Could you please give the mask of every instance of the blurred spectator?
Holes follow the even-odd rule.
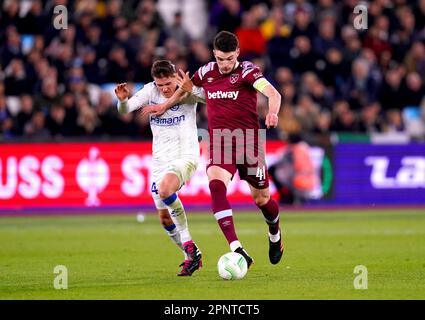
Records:
[[[27,79],[26,71],[24,67],[23,61],[19,59],[13,59],[10,63],[5,69],[4,74],[5,72],[4,86],[5,84],[5,94],[12,96],[17,96],[23,93],[31,93],[31,86]]]
[[[336,102],[334,106],[334,110],[332,118],[331,131],[336,132],[357,132],[358,128],[358,122],[354,113],[350,108],[349,104],[345,101],[340,100]]]
[[[61,97],[58,91],[58,86],[56,80],[50,78],[46,79],[42,82],[42,86],[41,93],[35,97],[35,108],[38,110],[42,110],[47,113],[52,105],[60,102]]]
[[[63,126],[66,113],[65,108],[59,104],[55,104],[50,108],[50,112],[48,115],[46,119],[46,126],[49,131],[51,136],[56,137],[60,137],[66,135],[65,128],[64,126]]]
[[[316,71],[316,63],[319,57],[313,52],[310,39],[305,36],[300,36],[295,39],[294,46],[291,50],[290,54],[291,56],[291,62],[292,70],[297,74],[301,74],[308,71]]]
[[[76,131],[78,135],[82,136],[86,135],[88,136],[92,135],[93,136],[100,135],[103,133],[100,127],[100,121],[94,109],[88,105],[85,104],[80,107],[78,114]]]
[[[423,80],[425,81],[425,43],[423,42],[417,41],[412,44],[412,45],[410,49],[406,54],[404,61],[404,66],[406,67],[406,71],[409,72],[417,72],[421,75]]]
[[[274,37],[289,37],[291,30],[290,26],[285,23],[284,17],[283,10],[281,6],[276,5],[271,9],[269,17],[267,17],[265,21],[260,24],[260,30],[264,39],[268,40]]]
[[[189,41],[189,36],[185,29],[183,28],[182,19],[182,15],[180,11],[176,12],[174,16],[174,20],[171,26],[167,28],[167,35],[172,38],[176,40],[178,44],[184,48],[188,45]]]
[[[316,119],[315,124],[313,131],[314,133],[322,135],[326,135],[330,133],[331,121],[331,113],[327,111],[321,111]]]
[[[310,95],[314,102],[316,104],[321,108],[319,109],[330,111],[332,108],[334,102],[333,93],[326,89],[326,88],[322,82],[321,81],[317,81],[313,86]]]
[[[243,60],[246,58],[252,58],[252,56],[260,56],[265,53],[266,45],[265,39],[260,31],[259,24],[253,10],[251,10],[244,13],[242,17],[242,25],[234,31],[239,40],[240,51],[241,59]]]
[[[90,46],[86,46],[81,49],[82,66],[85,77],[89,83],[93,83],[100,84],[105,82],[105,78],[103,72],[99,66],[96,55],[96,51]]]
[[[26,125],[32,118],[34,111],[34,103],[33,99],[30,95],[26,94],[23,94],[20,99],[21,99],[20,109],[15,118],[14,121],[13,133],[17,136],[22,136],[24,132],[24,129]]]
[[[0,137],[10,137],[12,128],[13,126],[13,119],[11,114],[7,105],[5,96],[2,94],[0,94]]]
[[[122,5],[122,0],[110,0],[106,1],[106,15],[99,20],[100,27],[105,36],[109,39],[113,38],[115,34],[114,25],[115,27],[115,20],[119,18],[121,13]]]
[[[294,105],[297,98],[296,94],[296,90],[295,85],[291,82],[281,85],[280,90],[281,95],[282,93],[283,101],[283,108],[287,108],[288,106],[292,107]]]
[[[12,26],[18,27],[19,31],[21,31],[20,29],[21,24],[21,20],[19,17],[19,1],[17,0],[7,0],[2,3],[2,8],[3,10],[0,22],[0,30],[6,30],[7,27]]]
[[[319,71],[320,78],[321,78],[325,86],[334,93],[335,96],[341,98],[343,94],[342,90],[345,86],[349,76],[350,70],[349,63],[343,60],[343,53],[338,48],[332,47],[326,51],[325,58],[325,64],[323,69]]]
[[[309,145],[301,140],[301,136],[297,133],[293,133],[288,135],[288,144],[286,149],[278,162],[269,167],[269,171],[273,182],[278,190],[280,204],[300,204],[305,202],[309,199],[309,195],[317,184],[319,179],[316,172],[310,153],[310,149]]]
[[[310,4],[304,3],[296,8],[294,15],[294,24],[292,29],[291,36],[294,39],[300,36],[306,36],[311,42],[316,33],[315,28],[312,22],[312,18],[313,18],[311,10],[305,8]]]
[[[120,46],[114,46],[111,50],[109,56],[108,70],[107,72],[106,79],[108,82],[119,83],[128,81],[129,79],[130,66],[124,48]]]
[[[394,67],[386,72],[385,76],[379,95],[379,101],[381,105],[384,110],[392,109],[396,109],[401,110],[404,105],[404,97],[402,93],[402,70],[398,67]]]
[[[284,9],[285,19],[292,25],[296,24],[296,14],[301,12],[304,13],[309,16],[309,18],[313,16],[313,11],[314,9],[311,4],[307,2],[304,0],[297,0],[295,1],[291,1],[287,3],[284,5]]]
[[[220,10],[216,17],[217,25],[217,31],[228,30],[226,31],[234,32],[241,24],[242,19],[241,18],[242,10],[241,5],[239,0],[220,0]]]
[[[135,82],[147,83],[151,81],[151,67],[154,60],[154,51],[153,53],[154,48],[152,48],[145,46],[138,51],[134,67],[134,76],[133,78]]]
[[[362,46],[362,44],[356,31],[352,26],[353,25],[345,25],[341,30],[341,37],[344,43],[343,55],[346,61],[351,65],[353,61],[357,58],[361,50]]]
[[[73,93],[69,92],[65,92],[61,98],[60,106],[61,105],[64,107],[65,113],[64,119],[62,124],[63,128],[62,132],[64,136],[72,136],[77,134],[77,128],[76,130],[77,124],[78,112],[76,108],[75,97]]]
[[[389,51],[391,52],[391,46],[389,42],[389,19],[385,16],[379,16],[376,21],[376,22],[368,31],[365,37],[363,46],[366,48],[370,48],[374,53],[378,60],[384,52]]]
[[[21,44],[21,37],[14,25],[8,25],[6,29],[0,28],[0,30],[5,30],[6,41],[4,45],[2,44],[0,49],[1,55],[1,64],[3,67],[8,65],[13,58],[21,59],[24,57],[23,54]]]
[[[46,25],[48,24],[47,16],[43,13],[43,2],[40,0],[33,0],[31,3],[31,9],[22,20],[21,25],[20,32],[24,34],[42,34]]]
[[[407,74],[405,84],[405,91],[403,96],[404,98],[404,106],[419,106],[422,100],[425,95],[425,88],[423,82],[421,78],[417,72],[411,72]]]
[[[190,53],[189,53],[187,58],[188,70],[192,74],[197,71],[200,67],[206,64],[212,60],[213,58],[211,51],[208,47],[203,41],[197,40],[193,40],[190,44]]]
[[[347,84],[345,95],[347,97],[351,107],[354,110],[360,110],[364,106],[374,102],[378,99],[377,98],[379,87],[379,83],[371,76],[370,69],[370,64],[366,60],[362,59],[357,59],[353,62],[352,69],[352,74]]]
[[[25,125],[24,130],[24,135],[25,137],[33,139],[33,138],[38,139],[46,139],[50,137],[51,136],[47,128],[46,127],[45,120],[45,116],[43,112],[41,111],[37,111],[35,112],[34,112],[30,121]]]
[[[391,133],[398,132],[403,132],[405,131],[405,127],[403,122],[402,117],[400,110],[394,109],[389,109],[386,113],[385,115],[386,119],[385,132]]]
[[[416,4],[416,6],[414,10],[416,27],[417,30],[423,30],[425,27],[425,0],[418,0]]]
[[[378,103],[373,103],[363,107],[361,111],[360,119],[358,129],[359,132],[369,133],[367,134],[381,132],[383,129],[383,125],[382,121],[379,116],[381,108]]]
[[[331,18],[322,19],[319,24],[319,29],[318,35],[314,37],[313,44],[314,51],[320,56],[324,56],[328,49],[333,48],[337,48],[341,47],[340,41],[337,37],[336,32],[336,21],[333,17]]]
[[[315,124],[315,120],[320,112],[320,108],[312,99],[309,95],[304,94],[299,96],[297,104],[295,110],[294,114],[297,120],[301,125],[303,132],[311,132],[313,129]]]

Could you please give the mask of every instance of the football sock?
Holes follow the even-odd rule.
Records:
[[[170,215],[180,234],[181,242],[183,244],[188,241],[192,240],[188,227],[187,220],[184,208],[181,202],[176,193],[174,193],[166,199],[162,199],[163,202],[167,207],[170,213]]]
[[[265,219],[266,223],[268,224],[269,230],[269,234],[272,235],[278,235],[279,231],[279,209],[278,205],[275,200],[274,201],[271,197],[268,202],[264,205],[259,207],[261,210]]]
[[[180,234],[177,229],[175,224],[171,224],[173,225],[165,226],[165,225],[163,226],[171,240],[181,249],[185,257],[185,261],[186,260],[188,259],[187,255],[184,250],[183,247],[180,236]]]
[[[273,236],[270,232],[268,233],[270,241],[274,243],[278,242],[280,239],[280,231],[278,231],[278,233],[274,235]]]
[[[224,183],[219,180],[215,179],[209,182],[209,186],[212,202],[212,210],[217,221],[221,229],[229,244],[229,245],[236,241],[240,244],[236,235],[233,219],[232,210],[229,203],[227,199],[227,189]],[[232,245],[235,246],[235,244]]]

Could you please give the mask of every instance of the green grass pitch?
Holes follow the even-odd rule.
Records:
[[[219,257],[229,249],[212,214],[196,214],[189,211],[190,232],[204,254],[204,267],[191,277],[177,277],[178,266],[182,259],[182,255],[170,240],[154,215],[148,215],[144,223],[136,222],[136,215],[109,215],[0,218],[0,299],[234,299],[425,299],[425,211],[411,209],[400,210],[308,212],[281,213],[286,250],[282,262],[277,265],[271,265],[268,260],[267,228],[260,213],[252,213],[235,210],[234,217],[240,241],[256,261],[245,278],[238,281],[226,281],[219,278],[216,266]],[[65,265],[68,270],[68,290],[55,290],[53,284],[56,276],[53,272],[55,265]],[[354,290],[353,281],[357,275],[353,272],[356,265],[364,265],[368,271],[368,290]]]

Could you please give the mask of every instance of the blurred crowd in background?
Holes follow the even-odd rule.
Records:
[[[116,83],[129,82],[134,94],[143,84],[151,81],[150,70],[152,64],[157,58],[169,59],[179,68],[189,71],[191,75],[202,65],[214,59],[211,49],[212,39],[219,30],[226,30],[236,33],[240,41],[241,55],[239,60],[251,60],[261,68],[266,76],[282,94],[283,101],[278,129],[268,131],[269,138],[281,138],[288,133],[298,133],[328,136],[331,132],[366,133],[406,133],[413,139],[424,140],[425,134],[425,0],[377,0],[368,2],[367,30],[354,30],[354,7],[363,2],[355,0],[284,1],[226,0],[209,1],[201,0],[73,0],[3,0],[0,13],[0,139],[5,140],[22,138],[113,137],[151,138],[148,120],[138,114],[118,115],[113,88]],[[68,10],[67,29],[56,29],[53,22],[56,17],[52,8],[63,4]],[[202,106],[198,108],[198,127],[207,128],[206,108]],[[267,109],[267,101],[259,94],[258,109],[262,125]]]

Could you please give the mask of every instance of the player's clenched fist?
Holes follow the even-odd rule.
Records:
[[[127,83],[121,83],[117,85],[115,89],[115,93],[117,97],[120,101],[124,100],[129,97],[130,93],[128,87],[127,88]]]

